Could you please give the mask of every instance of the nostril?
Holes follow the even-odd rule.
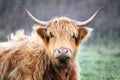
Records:
[[[67,53],[69,51],[67,50],[64,52]]]
[[[58,49],[58,53],[61,53],[60,49],[59,51]]]

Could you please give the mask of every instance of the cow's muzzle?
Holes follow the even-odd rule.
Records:
[[[63,62],[71,58],[72,54],[72,51],[70,49],[66,48],[58,48],[60,49],[56,49],[54,55],[54,57],[60,60],[60,62]]]

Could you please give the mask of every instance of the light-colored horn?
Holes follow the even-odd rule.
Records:
[[[25,10],[27,14],[34,23],[39,25],[44,26],[48,23],[47,22],[41,21],[37,19],[25,8]]]
[[[85,26],[89,24],[90,24],[91,20],[92,22],[93,20],[96,16],[104,7],[103,7],[99,9],[87,20],[82,22],[77,22],[77,25],[80,26]]]

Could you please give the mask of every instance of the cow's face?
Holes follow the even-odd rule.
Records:
[[[40,36],[43,41],[45,45],[45,48],[47,52],[50,56],[54,60],[58,63],[64,64],[73,61],[73,58],[74,60],[76,56],[76,52],[78,48],[78,47],[83,40],[88,37],[91,31],[91,29],[89,28],[84,27],[87,26],[96,16],[103,8],[101,8],[95,12],[88,20],[82,22],[78,21],[76,21],[66,18],[60,18],[52,20],[48,22],[44,22],[39,20],[32,16],[32,14],[26,9],[25,9],[28,15],[34,23],[38,24],[41,27],[37,27],[36,30],[37,34]],[[44,27],[46,28],[43,28]]]
[[[72,59],[75,59],[77,50],[79,45],[80,45],[80,44],[85,38],[86,37],[87,37],[90,32],[90,30],[88,28],[84,27],[78,27],[76,23],[71,21],[67,19],[63,19],[62,18],[49,22],[49,24],[45,27],[47,28],[44,28],[38,27],[36,30],[37,33],[42,39],[45,44],[47,53],[57,62],[64,64],[68,63],[74,60]]]

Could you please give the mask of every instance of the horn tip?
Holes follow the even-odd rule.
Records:
[[[104,9],[106,7],[102,7],[97,11],[100,11]]]
[[[28,11],[28,9],[24,7],[24,9],[27,13]]]

